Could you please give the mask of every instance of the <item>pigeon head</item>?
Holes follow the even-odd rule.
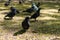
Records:
[[[40,5],[40,2],[38,2],[38,5]]]
[[[14,7],[10,7],[11,10],[15,8]]]
[[[29,20],[29,17],[26,17],[25,20]]]
[[[10,7],[10,10],[14,12],[16,12],[16,9],[14,7]]]
[[[29,17],[26,17],[26,19],[29,19]]]
[[[40,5],[40,2],[38,2],[37,7],[41,6]]]

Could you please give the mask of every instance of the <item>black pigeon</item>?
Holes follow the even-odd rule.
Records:
[[[12,0],[7,0],[10,1]]]
[[[11,12],[9,12],[4,18],[5,20],[7,16],[8,17],[11,19],[17,14],[15,13],[19,13],[19,11],[13,7],[10,8]]]
[[[20,4],[24,3],[24,0],[19,0],[19,4]]]
[[[58,14],[60,11],[60,9],[58,9]]]
[[[30,26],[29,21],[29,17],[26,17],[24,21],[23,19],[22,26],[24,30],[30,29],[29,28]]]
[[[10,5],[10,1],[8,1],[3,5],[7,6]]]
[[[36,22],[36,18],[40,15],[40,8],[31,16],[31,20],[32,18],[35,19]]]

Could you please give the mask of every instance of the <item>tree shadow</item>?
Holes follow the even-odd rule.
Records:
[[[18,34],[22,34],[26,32],[27,31],[23,29],[21,30],[20,30],[13,34],[13,36],[17,36]]]
[[[32,31],[32,33],[37,33],[41,34],[39,33],[45,34],[49,34],[60,35],[60,21],[58,20],[43,20],[44,23],[42,23],[42,21],[37,22],[39,23],[35,22],[34,24],[32,23],[33,24],[31,29],[35,31]]]

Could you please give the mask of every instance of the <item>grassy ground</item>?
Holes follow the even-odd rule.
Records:
[[[42,3],[40,7],[45,8],[41,10],[41,16],[40,16],[36,19],[39,21],[33,22],[29,22],[31,23],[30,26],[29,30],[25,33],[21,34],[17,35],[19,36],[14,37],[13,34],[18,31],[22,29],[21,23],[24,19],[26,16],[30,16],[34,13],[31,13],[31,15],[27,13],[26,14],[22,12],[21,13],[16,15],[13,19],[14,20],[5,20],[3,19],[5,15],[6,14],[2,14],[5,12],[1,13],[0,12],[1,17],[0,15],[0,28],[1,26],[0,30],[1,34],[0,32],[0,39],[2,40],[9,40],[10,37],[10,40],[31,40],[29,39],[33,40],[37,39],[36,40],[48,40],[58,37],[60,37],[60,14],[56,12],[58,11],[57,10],[60,6],[59,4],[53,3]],[[13,4],[17,9],[21,11],[25,9],[30,7],[30,5],[29,4],[25,5],[27,4],[20,5],[16,3],[14,4],[13,2]],[[6,11],[3,9],[9,10],[9,7],[11,6],[5,7],[4,7],[3,3],[0,3],[1,4],[0,7],[4,8],[0,10],[2,11]],[[56,11],[51,10],[53,9]],[[30,21],[31,21],[31,20],[30,19]],[[9,34],[10,34],[10,35],[9,36]],[[28,37],[28,35],[29,35],[29,36]],[[7,36],[9,37],[6,37]],[[5,38],[6,38],[7,39],[5,39]],[[43,38],[44,38],[45,39],[43,39]]]

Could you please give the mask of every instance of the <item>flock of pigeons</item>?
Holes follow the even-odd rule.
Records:
[[[23,29],[25,30],[29,29],[30,25],[29,22],[30,24],[29,19],[35,19],[36,22],[36,18],[40,15],[40,9],[42,8],[39,8],[40,4],[39,2],[37,5],[34,3],[32,3],[32,7],[22,11],[22,12],[26,12],[30,13],[35,12],[31,17],[27,17],[23,20],[22,25]],[[14,16],[18,13],[20,13],[19,10],[18,10],[14,7],[10,7],[10,10],[12,10],[8,13],[7,14],[4,18],[5,20],[9,20],[13,19]],[[10,4],[11,0],[8,1],[3,5],[8,6]],[[8,17],[9,17],[9,18],[8,19]]]
[[[31,19],[35,19],[36,22],[36,19],[39,15],[40,17],[40,12],[41,8],[39,7],[40,5],[39,1],[37,5],[34,3],[32,3],[32,7],[22,11],[22,12],[26,12],[30,13],[34,12],[34,13],[31,17],[27,17],[23,20],[22,25],[22,26],[25,31],[29,29],[30,25],[29,22],[30,24],[29,20]],[[11,7],[10,8],[11,11],[4,17],[5,20],[9,20],[13,19],[14,16],[18,13],[20,13],[19,10],[15,9],[17,8]],[[8,1],[3,5],[8,6],[10,4],[11,0]],[[59,13],[60,9],[58,9],[58,11]],[[7,18],[8,17],[10,18]]]

